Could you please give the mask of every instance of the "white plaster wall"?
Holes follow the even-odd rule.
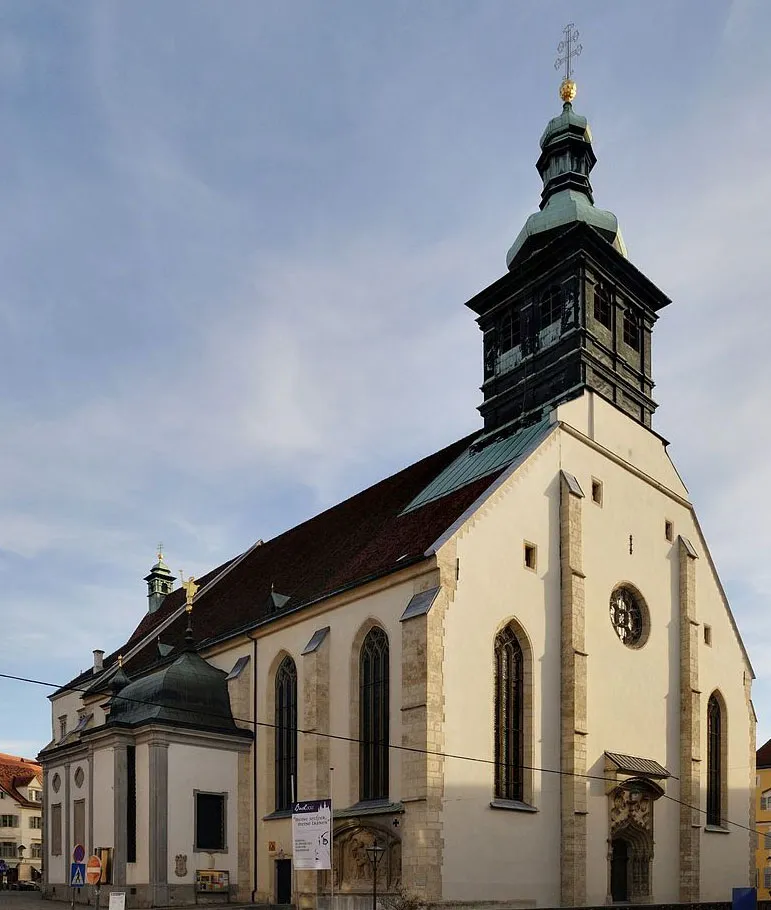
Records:
[[[194,884],[196,869],[216,869],[229,871],[231,884],[238,883],[237,869],[238,779],[238,754],[224,750],[173,743],[169,746],[168,791],[168,882],[176,884]],[[227,793],[227,852],[210,854],[194,852],[194,790]],[[176,854],[186,854],[188,858],[187,875],[179,878],[175,873],[175,858]]]
[[[228,673],[232,670],[234,665],[239,658],[243,656],[251,656],[252,652],[252,645],[250,641],[245,641],[221,651],[206,654],[206,659],[211,665]]]
[[[583,504],[587,666],[587,773],[603,777],[605,750],[655,759],[677,777],[679,773],[679,564],[677,540],[671,543],[665,539],[665,519],[673,520],[678,531],[688,515],[687,510],[631,472],[566,434],[562,434],[563,468],[576,476],[586,495]],[[655,803],[654,819],[655,854],[652,875],[654,901],[676,901],[679,896],[679,806],[664,797]],[[604,904],[608,893],[608,802],[602,781],[589,781],[587,901]],[[650,634],[645,646],[637,650],[626,647],[616,636],[609,617],[610,592],[621,582],[631,583],[644,597],[650,613]],[[594,504],[591,495],[593,477],[603,483],[603,505]],[[676,779],[664,784],[668,796],[679,797]],[[666,473],[650,462],[645,473]],[[659,446],[659,458],[664,459],[663,448]]]
[[[91,806],[89,796],[89,767],[87,756],[83,755],[82,757],[70,763],[70,831],[73,849],[76,843],[75,838],[74,805],[76,801],[84,801],[84,834],[82,844],[88,855],[93,845],[89,843],[90,819]],[[83,770],[83,780],[81,786],[77,786],[75,779],[78,769]]]
[[[655,803],[653,899],[659,903],[679,900],[679,805],[673,801],[679,798],[679,573],[678,534],[687,537],[701,553],[697,565],[697,617],[713,626],[713,648],[705,647],[700,627],[699,673],[702,702],[703,809],[706,804],[706,706],[710,691],[719,687],[729,706],[730,816],[747,825],[749,790],[748,715],[742,679],[747,667],[690,509],[569,435],[562,434],[562,467],[575,475],[584,489],[584,562],[586,602],[586,649],[588,653],[588,772],[602,776],[604,750],[657,759],[674,777],[664,783],[666,796]],[[733,885],[748,884],[748,838],[746,832],[733,827],[731,834],[704,834],[702,838],[701,900],[727,900]],[[632,583],[646,599],[652,624],[647,644],[638,650],[628,649],[617,639],[609,619],[609,596],[614,587],[623,581]],[[607,896],[607,801],[601,781],[590,781],[587,901],[603,903]],[[644,462],[645,473],[665,481],[671,462],[659,444],[657,465],[655,445],[647,452],[632,440],[631,451]],[[634,422],[605,405],[606,414],[595,413],[595,438],[612,437],[620,418],[630,424],[630,438],[642,432]],[[603,481],[602,507],[591,501],[592,477]],[[665,519],[674,522],[674,542],[665,540]],[[680,496],[684,492],[678,479],[674,491]],[[730,716],[737,720],[730,730]],[[615,449],[624,447],[619,438]]]
[[[701,552],[704,546],[688,508],[595,449],[561,430],[521,467],[457,535],[460,580],[446,619],[445,660],[445,751],[493,759],[493,641],[496,630],[512,616],[526,629],[534,655],[534,766],[559,770],[559,466],[577,477],[586,495],[582,502],[586,609],[588,774],[603,777],[605,750],[655,759],[671,772],[663,798],[655,803],[653,901],[676,901],[679,896],[679,727],[679,563],[677,534],[688,537]],[[534,773],[536,816],[488,808],[493,790],[493,766],[458,760],[445,761],[443,892],[444,899],[535,899],[542,905],[557,905],[559,897],[559,776]],[[713,647],[700,646],[700,681],[703,694],[702,747],[706,741],[706,705],[710,690],[719,686],[729,707],[730,817],[748,824],[748,715],[742,685],[746,664],[707,558],[697,560],[697,596],[699,617],[713,626]],[[585,401],[574,409],[578,417],[592,418],[591,433],[621,457],[635,458],[644,473],[683,496],[684,489],[659,439],[598,399],[592,416]],[[748,883],[748,833],[733,828],[731,835],[704,833],[702,853],[702,900],[726,900],[732,885]],[[608,802],[602,781],[588,781],[587,902],[605,904],[608,890]],[[616,636],[609,619],[609,595],[621,581],[635,585],[647,601],[652,625],[647,643],[639,651],[626,648]],[[538,544],[538,570],[534,574],[523,567],[523,540]],[[591,501],[592,477],[603,481],[603,506]],[[666,541],[664,520],[673,521],[675,542]]]
[[[46,855],[46,880],[53,884],[59,884],[64,883],[69,859],[66,855],[65,830],[65,821],[66,805],[64,800],[65,792],[66,768],[63,764],[47,767],[45,779],[47,805],[50,819],[50,807],[59,802],[62,806],[62,855],[51,855],[52,842],[48,830],[49,819],[45,820],[46,827],[44,840]],[[54,790],[52,786],[53,777],[58,773],[61,780],[61,784],[58,794]]]
[[[82,698],[80,693],[76,691],[68,691],[51,699],[52,738],[56,743],[61,739],[60,734],[60,717],[67,716],[67,733],[71,732],[77,724],[78,716],[78,711],[82,706]]]
[[[554,412],[553,419],[567,423],[602,446],[682,496],[687,496],[687,491],[676,469],[668,455],[662,439],[592,392],[587,392],[578,398],[559,406]]]
[[[274,841],[290,857],[292,850],[291,825],[288,819],[263,820],[274,808],[274,768],[266,766],[267,746],[266,737],[272,737],[274,718],[269,712],[275,680],[274,675],[282,653],[289,653],[295,661],[298,674],[298,719],[302,725],[303,661],[302,653],[316,630],[329,626],[328,641],[330,652],[330,732],[343,737],[358,736],[358,730],[352,731],[350,710],[351,690],[351,665],[355,639],[364,625],[374,620],[388,633],[390,661],[390,739],[392,743],[401,743],[401,616],[414,592],[413,582],[409,581],[385,589],[316,616],[300,619],[293,626],[268,631],[257,641],[258,722],[270,725],[256,728],[258,765],[262,770],[258,779],[258,889],[273,894],[273,859],[268,852],[268,840]],[[334,767],[331,796],[335,808],[346,808],[356,801],[358,785],[351,768],[351,744],[347,741],[330,739],[330,767]],[[389,772],[390,798],[394,801],[401,799],[401,752],[391,749]],[[298,798],[303,798],[302,762],[303,734],[298,735]]]
[[[126,864],[126,878],[127,884],[141,884],[149,881],[149,797],[152,784],[149,777],[149,748],[147,744],[136,745],[136,862]]]
[[[749,672],[742,660],[737,639],[724,606],[704,544],[697,529],[693,528],[688,535],[700,556],[696,563],[696,579],[699,620],[712,626],[712,646],[705,645],[702,626],[700,630],[700,686],[702,693],[702,808],[706,811],[707,764],[706,739],[707,724],[706,715],[708,698],[717,689],[725,699],[728,743],[727,777],[728,789],[728,821],[738,823],[728,825],[729,835],[702,830],[701,851],[701,900],[729,900],[732,887],[753,884],[749,880],[748,857],[750,848],[749,833],[738,825],[749,826],[748,812],[750,771],[749,764],[748,710],[743,689],[743,674]]]
[[[93,757],[94,807],[94,823],[93,827],[95,846],[114,847],[114,756],[112,746],[96,750]]]
[[[494,694],[493,659],[495,633],[513,617],[527,633],[533,653],[533,704],[534,766],[559,769],[560,611],[558,437],[553,434],[458,535],[459,577],[455,597],[447,612],[444,672],[445,698],[445,749],[448,753],[479,758],[484,761],[445,760],[443,898],[449,900],[482,900],[505,899],[537,900],[540,905],[559,905],[560,785],[558,776],[534,772],[534,798],[537,814],[491,809],[494,792],[493,698]],[[536,573],[524,567],[524,540],[538,545]]]

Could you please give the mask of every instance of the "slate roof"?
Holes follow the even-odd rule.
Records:
[[[509,465],[499,463],[494,470],[407,512],[403,511],[482,434],[478,431],[423,459],[295,527],[213,570],[197,582],[201,587],[193,611],[193,630],[198,647],[242,632],[276,615],[282,615],[422,560],[428,548],[458,519]],[[184,605],[184,592],[181,588],[168,595],[157,612],[144,616],[125,645],[104,659],[105,670],[113,666],[119,653],[124,655],[124,668],[131,678],[175,659],[183,649],[186,620],[184,612],[159,634],[162,643],[175,646],[167,658],[161,658],[153,632]],[[96,678],[89,669],[61,688],[84,688]],[[137,654],[126,661],[126,653],[146,636],[153,637]],[[269,597],[276,590],[289,599],[276,610],[276,599]],[[204,592],[204,586],[224,572],[221,579]]]
[[[27,799],[19,792],[18,787],[25,787],[35,778],[42,783],[42,771],[41,766],[31,761],[4,753],[0,753],[0,787],[5,792],[21,806],[27,808],[41,808],[41,804]]]
[[[771,768],[771,739],[770,739],[756,751],[756,767],[760,769],[763,768]]]

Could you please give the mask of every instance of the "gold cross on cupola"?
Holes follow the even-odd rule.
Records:
[[[565,75],[560,87],[560,96],[564,103],[571,103],[576,94],[576,83],[572,80],[573,71],[572,60],[582,53],[582,45],[578,43],[579,33],[573,23],[568,23],[563,30],[563,38],[557,46],[558,55],[553,68],[558,69],[564,65],[565,69]]]

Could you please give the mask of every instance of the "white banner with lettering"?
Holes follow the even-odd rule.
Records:
[[[298,870],[331,870],[332,820],[332,805],[330,799],[299,801],[292,806],[293,867]]]

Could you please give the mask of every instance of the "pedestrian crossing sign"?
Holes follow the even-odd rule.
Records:
[[[86,868],[84,863],[71,863],[70,878],[70,887],[85,887],[85,870]]]

